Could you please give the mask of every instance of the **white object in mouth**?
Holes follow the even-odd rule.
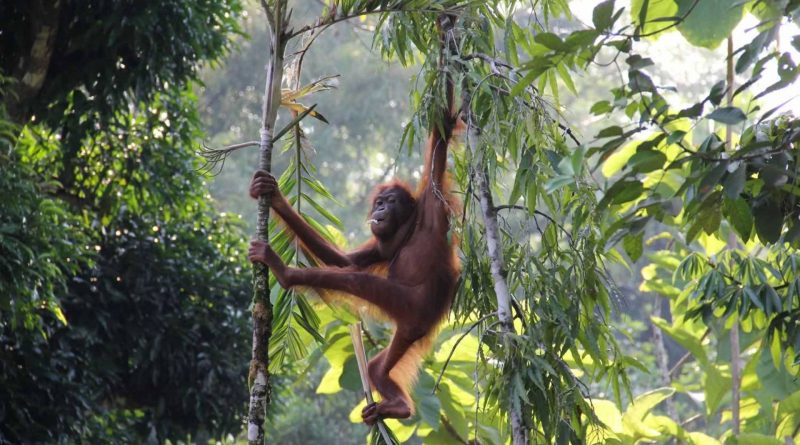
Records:
[[[377,224],[379,221],[375,219],[369,219],[367,222],[367,224]]]

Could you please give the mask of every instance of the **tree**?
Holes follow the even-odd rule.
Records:
[[[4,162],[9,162],[14,176],[3,176],[2,193],[16,199],[3,202],[3,291],[2,332],[3,421],[0,430],[0,443],[136,443],[219,437],[238,428],[245,369],[238,359],[246,349],[242,310],[247,289],[235,278],[243,269],[242,238],[236,218],[221,218],[210,212],[195,150],[200,135],[191,83],[201,62],[214,60],[226,52],[231,33],[237,32],[238,2],[185,2],[167,5],[123,5],[101,2],[3,3],[3,31],[0,64],[9,93],[2,95],[14,121],[24,126],[9,128],[3,119]]]
[[[452,69],[464,72],[464,92],[475,90],[467,103],[475,117],[472,127],[481,130],[480,140],[467,155],[460,179],[468,191],[473,166],[485,165],[494,172],[498,155],[508,161],[499,167],[523,166],[516,171],[513,196],[527,195],[529,204],[520,208],[542,218],[542,226],[522,228],[518,236],[528,240],[506,256],[518,264],[530,264],[530,268],[512,278],[511,287],[522,301],[515,305],[523,321],[520,333],[504,319],[505,331],[493,331],[496,304],[489,281],[481,278],[482,227],[471,225],[476,215],[472,211],[461,230],[470,244],[464,247],[467,271],[464,290],[467,296],[457,309],[461,320],[486,329],[476,349],[491,354],[493,359],[482,362],[489,378],[487,404],[518,419],[514,427],[515,442],[520,444],[527,434],[545,440],[579,440],[589,405],[572,369],[564,362],[563,353],[571,350],[577,367],[589,356],[598,367],[607,366],[616,355],[615,342],[608,329],[594,317],[595,310],[608,311],[608,295],[600,262],[602,256],[596,234],[591,232],[591,216],[595,203],[589,188],[578,185],[568,191],[537,189],[535,183],[550,176],[563,157],[573,164],[557,122],[548,116],[536,92],[522,85],[510,95],[503,76],[493,77],[491,58],[479,50],[494,48],[492,28],[479,28],[480,16],[495,26],[506,22],[501,10],[489,5],[464,10],[463,38],[458,54],[469,54],[466,60],[453,55]],[[286,40],[305,31],[313,32],[347,18],[367,13],[380,15],[387,24],[381,40],[385,54],[407,62],[413,60],[412,51],[420,51],[425,61],[425,88],[434,92],[438,39],[433,30],[434,11],[462,5],[432,2],[378,5],[367,2],[335,4],[314,24],[296,29],[287,23],[285,2],[270,2],[265,5],[273,34],[262,135],[262,167],[270,165],[274,134],[285,134],[274,125],[277,105],[275,86],[280,76]],[[258,273],[254,337],[254,367],[248,442],[262,443],[261,415],[269,389],[267,369],[280,369],[284,348],[271,349],[267,361],[270,327],[277,331],[296,322],[309,334],[309,339],[320,338],[303,298],[292,292],[277,292],[274,304],[299,310],[286,310],[273,318],[266,290],[267,278]],[[431,399],[429,416],[423,417],[431,441],[439,440],[440,435],[463,441],[480,437],[490,441],[497,430],[481,431],[476,423],[471,431],[464,419],[453,429],[454,419],[439,420],[439,400]],[[416,119],[406,128],[409,140],[420,134],[441,98],[433,94],[418,95]],[[296,256],[291,244],[279,234],[272,241],[289,262]],[[259,204],[259,236],[266,239],[265,231],[268,202]],[[302,182],[287,174],[282,179],[285,194]],[[238,146],[208,152],[212,159],[223,158]],[[618,383],[625,375],[612,367],[613,380]],[[535,210],[539,198],[546,204],[548,212]],[[303,337],[297,336],[290,347],[296,353],[305,349],[294,345]],[[300,97],[298,90],[289,90],[284,96]],[[566,229],[561,221],[569,220],[575,233]],[[530,150],[531,145],[545,147],[549,149]],[[457,409],[452,415],[465,419]],[[547,165],[542,169],[533,169],[533,165]],[[576,175],[582,158],[577,158]],[[524,99],[514,97],[524,91]],[[293,171],[301,171],[297,161]]]

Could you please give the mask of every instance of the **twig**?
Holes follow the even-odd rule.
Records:
[[[446,360],[443,365],[438,377],[432,390],[432,394],[435,394],[443,377],[445,371],[460,342],[476,327],[480,324],[485,321],[489,318],[497,315],[495,311],[485,315],[472,324],[458,339],[451,349],[451,350]]]
[[[381,14],[395,12],[401,12],[406,10],[401,2],[398,6],[382,9],[378,9],[370,11],[360,11],[345,15],[336,16],[335,11],[324,20],[319,20],[315,23],[306,25],[296,30],[292,30],[286,37],[290,39],[305,32],[319,28],[326,28],[336,23],[365,15]],[[439,10],[423,8],[413,8],[413,12],[424,12],[440,14],[450,13],[454,13],[458,10],[452,9],[447,9]]]
[[[541,216],[545,218],[558,227],[571,241],[572,239],[572,235],[564,226],[559,223],[552,217],[538,210],[534,210],[533,214]],[[528,207],[519,205],[499,205],[494,207],[494,211],[505,210],[516,210],[529,211]],[[472,195],[477,199],[478,199],[477,195]]]
[[[448,433],[458,442],[464,445],[470,445],[470,442],[460,436],[459,432],[455,429],[448,419],[444,415],[440,415],[440,420]]]
[[[235,144],[216,149],[211,148],[204,143],[203,144],[203,148],[197,151],[197,154],[204,159],[204,164],[197,169],[215,175],[220,173],[228,156],[233,152],[242,148],[254,146],[259,146],[259,141],[251,141],[242,143]],[[215,174],[211,172],[216,169],[218,170]]]
[[[688,352],[682,356],[676,363],[668,372],[668,375],[672,376],[692,357],[692,352]],[[700,340],[701,343],[710,333],[710,329],[707,329],[704,333]]]

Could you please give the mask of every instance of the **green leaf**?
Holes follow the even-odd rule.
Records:
[[[599,31],[605,30],[613,24],[612,18],[614,10],[614,0],[607,0],[600,3],[593,9],[592,20],[595,28]]]
[[[712,86],[711,90],[707,98],[714,106],[718,106],[725,94],[727,84],[725,80],[721,80]]]
[[[705,368],[706,373],[704,377],[704,382],[706,401],[706,414],[710,416],[716,413],[723,399],[730,390],[732,386],[732,380],[728,372],[723,373],[714,363]]]
[[[623,423],[628,427],[639,435],[645,437],[653,437],[653,435],[658,435],[658,431],[648,427],[642,423],[645,418],[652,414],[652,410],[659,404],[676,393],[674,388],[660,388],[643,393],[636,397],[628,407],[623,415]]]
[[[550,194],[566,185],[574,183],[575,179],[574,176],[561,175],[553,178],[548,181],[545,185],[545,193]]]
[[[654,64],[651,58],[643,57],[637,54],[633,54],[626,59],[626,62],[629,66],[631,70],[640,70]]]
[[[640,197],[644,189],[643,185],[640,181],[622,178],[608,189],[598,205],[602,207],[606,205],[620,204],[634,200]]]
[[[714,191],[719,182],[727,171],[727,162],[720,162],[703,176],[698,185],[698,192],[702,195],[706,195]]]
[[[783,216],[780,204],[770,199],[768,199],[758,205],[753,207],[753,212],[755,223],[756,232],[760,240],[764,243],[775,243],[780,237],[781,231],[783,224]]]
[[[525,67],[530,69],[523,78],[518,81],[511,90],[510,95],[512,98],[517,96],[525,90],[531,83],[553,66],[552,61],[548,58],[536,57],[525,65]]]
[[[561,38],[555,34],[547,32],[543,32],[535,35],[535,41],[552,50],[556,50],[556,51],[565,49],[565,45]]]
[[[732,199],[738,198],[744,189],[747,177],[747,163],[741,162],[735,170],[727,175],[723,183],[724,192],[726,196]]]
[[[667,159],[666,155],[660,151],[652,150],[644,150],[636,153],[629,159],[628,164],[632,170],[638,173],[647,173],[662,168]]]
[[[629,73],[629,85],[633,91],[638,93],[645,92],[655,92],[656,88],[650,77],[638,70],[630,70]]]
[[[666,141],[667,145],[671,145],[677,143],[678,143],[683,140],[683,139],[687,133],[686,131],[680,130],[676,130],[671,133],[668,136]]]
[[[339,379],[341,375],[342,371],[341,367],[332,366],[323,376],[316,390],[316,394],[334,394],[341,391],[342,387],[339,383]]]
[[[737,2],[729,0],[676,0],[678,7],[678,15],[686,18],[676,26],[686,40],[693,45],[713,49],[728,37],[742,18],[744,2]]]
[[[623,134],[623,129],[619,126],[614,125],[602,129],[596,136],[597,139],[619,136]]]
[[[623,240],[623,247],[625,251],[633,262],[636,262],[641,256],[643,252],[643,233],[634,234],[625,236]]]
[[[609,101],[605,100],[601,100],[603,101],[599,101],[592,105],[590,112],[595,115],[599,115],[604,114],[612,110],[613,108]]]
[[[721,214],[718,200],[711,205],[708,205],[704,208],[699,217],[704,232],[709,235],[715,233],[719,228],[721,221]]]
[[[767,187],[774,188],[779,188],[785,185],[789,180],[789,171],[790,165],[789,157],[784,153],[777,153],[771,157],[759,172],[759,179],[761,179]]]
[[[737,439],[737,445],[783,445],[782,441],[774,437],[756,433],[741,433]]]
[[[631,5],[631,19],[634,24],[641,29],[641,34],[652,34],[668,27],[673,22],[677,20],[678,6],[673,0],[632,0]],[[669,27],[668,30],[674,30],[674,27]]]
[[[735,199],[725,199],[724,204],[724,210],[727,218],[731,223],[735,230],[744,242],[749,241],[753,225],[753,217],[749,206],[745,200],[741,198]]]
[[[737,74],[741,74],[751,65],[755,62],[763,49],[767,45],[773,40],[772,36],[775,35],[774,28],[771,27],[767,30],[762,32],[754,39],[743,47],[744,51],[737,61],[735,67],[735,71]]]
[[[556,66],[556,70],[559,75],[570,92],[577,96],[578,94],[576,88],[570,75],[565,65],[560,64]]]
[[[339,379],[339,384],[343,388],[354,391],[363,391],[360,375],[357,362],[355,355],[351,355],[345,362],[342,371],[342,373]]]
[[[775,434],[780,437],[790,437],[796,434],[800,426],[800,391],[797,391],[792,394],[780,402],[776,418],[778,426]]]
[[[417,412],[423,420],[435,429],[439,428],[441,404],[438,397],[434,393],[435,379],[428,373],[423,371],[420,374],[418,382],[414,389],[413,396]]]
[[[715,110],[707,116],[708,118],[725,124],[732,125],[738,124],[746,119],[745,113],[740,109],[736,107],[722,107]]]
[[[703,102],[695,104],[680,111],[677,116],[679,118],[687,117],[691,118],[695,118],[701,116],[703,112],[703,108],[704,106]]]

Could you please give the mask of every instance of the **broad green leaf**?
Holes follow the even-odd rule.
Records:
[[[439,396],[443,412],[454,430],[463,437],[467,437],[469,427],[464,408],[454,397],[451,391],[451,386],[445,383],[440,385]]]
[[[408,424],[402,423],[396,419],[386,419],[384,421],[388,430],[390,430],[397,440],[397,443],[403,443],[409,440],[412,436],[417,428],[417,424]]]
[[[723,399],[730,391],[732,382],[729,371],[725,367],[725,372],[715,364],[711,364],[705,368],[704,385],[706,401],[706,414],[710,416],[716,413]]]
[[[642,232],[637,234],[627,235],[623,240],[623,246],[625,251],[633,262],[637,261],[641,256],[643,252],[643,236]]]
[[[624,146],[609,156],[607,158],[603,164],[601,171],[606,178],[608,178],[614,175],[626,165],[631,156],[635,154],[639,141],[634,141]]]
[[[652,59],[646,57],[642,57],[637,54],[629,56],[626,60],[626,62],[629,66],[631,70],[640,70],[654,64]]]
[[[697,432],[689,432],[686,437],[688,438],[688,443],[692,445],[720,445],[720,442],[716,439],[703,433]]]
[[[631,19],[634,24],[641,29],[641,34],[649,35],[662,30],[673,30],[676,28],[668,26],[677,21],[678,6],[674,0],[632,0],[631,5]],[[661,33],[652,36],[654,39],[659,37]]]
[[[622,414],[614,403],[608,400],[597,399],[592,401],[595,415],[597,415],[598,419],[611,431],[617,433],[622,433],[624,429],[622,421]]]
[[[607,30],[612,24],[612,19],[614,11],[614,0],[607,0],[600,3],[593,9],[592,20],[595,28],[599,31]]]
[[[734,125],[746,120],[746,115],[742,110],[736,107],[722,107],[715,110],[707,116],[710,119],[729,125]]]
[[[779,239],[783,223],[783,216],[780,204],[770,199],[766,199],[765,201],[756,206],[752,209],[755,222],[756,233],[761,241],[766,244],[775,242]]]
[[[339,380],[340,387],[354,391],[362,391],[363,389],[357,362],[355,355],[353,353],[345,362]]]
[[[599,101],[592,105],[590,112],[595,115],[599,115],[604,114],[612,110],[612,106],[610,102],[606,100],[601,100],[603,101]]]
[[[647,92],[655,92],[656,88],[651,78],[647,75],[641,71],[637,70],[630,70],[629,73],[629,84],[632,90],[638,93]]]
[[[623,130],[620,126],[614,125],[602,129],[596,136],[597,139],[613,137],[619,136],[623,134]]]
[[[632,170],[638,173],[647,173],[662,168],[667,159],[666,155],[660,151],[652,150],[643,150],[636,153],[629,159],[628,164]]]
[[[742,18],[744,2],[738,2],[730,0],[676,0],[678,7],[678,16],[685,17],[677,27],[686,40],[693,45],[714,49],[728,37]]]
[[[414,388],[413,397],[416,407],[416,411],[423,420],[435,429],[439,429],[440,417],[440,410],[441,406],[438,398],[433,392],[435,381],[433,377],[426,372],[422,371],[419,376],[419,379]]]
[[[777,153],[771,157],[766,164],[761,169],[758,176],[764,183],[767,186],[773,188],[778,188],[784,186],[789,180],[789,168],[791,168],[788,156],[784,153]]]
[[[571,77],[565,65],[561,64],[556,66],[556,70],[559,75],[570,92],[577,96],[578,93]]]
[[[554,50],[561,50],[565,48],[564,42],[562,41],[560,37],[555,34],[547,32],[543,32],[535,35],[535,41],[543,45],[549,49]]]
[[[741,433],[737,438],[737,445],[785,445],[782,441],[772,436],[768,436],[763,434],[753,433]]]
[[[331,366],[329,370],[324,374],[316,390],[316,394],[334,394],[339,392],[342,388],[339,383],[339,379],[342,373],[342,368],[340,367]]]
[[[747,164],[744,162],[740,162],[734,171],[728,173],[723,183],[724,192],[727,197],[731,199],[737,199],[744,189],[747,178]]]
[[[599,204],[600,207],[610,204],[621,204],[640,198],[644,189],[643,185],[639,180],[626,179],[622,179],[606,190],[605,194]]]
[[[661,435],[658,430],[649,426],[643,422],[646,417],[651,414],[653,409],[663,401],[672,396],[675,392],[675,388],[659,388],[642,394],[634,399],[633,403],[630,404],[623,415],[623,422],[627,431],[631,431],[641,438],[655,438]]]
[[[731,223],[738,234],[745,243],[749,241],[753,225],[753,218],[750,207],[744,199],[738,198],[736,199],[725,199],[724,204],[724,210],[727,218]]]
[[[552,193],[557,190],[567,185],[575,182],[575,176],[560,175],[553,178],[548,181],[545,185],[545,193]]]
[[[800,426],[800,391],[796,391],[779,403],[776,419],[778,425],[776,431],[776,436],[781,437],[790,437],[795,436]]]
[[[628,416],[641,420],[645,418],[652,410],[656,406],[663,401],[672,396],[675,392],[675,388],[660,388],[643,393],[636,397],[631,405],[626,410],[623,417]]]

